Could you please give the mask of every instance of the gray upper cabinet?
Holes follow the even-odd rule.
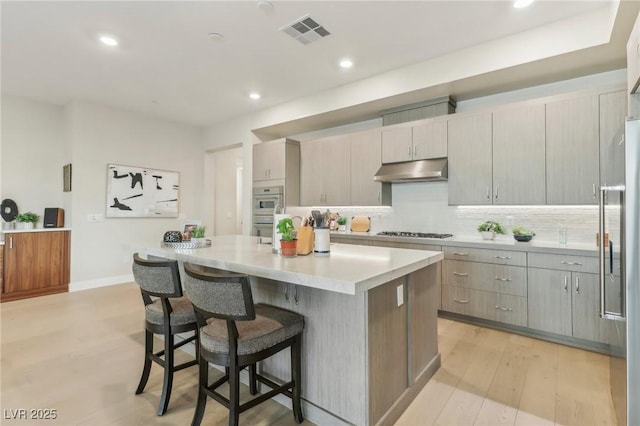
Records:
[[[375,174],[381,165],[381,131],[377,129],[375,130],[352,134],[350,138],[350,179],[351,193],[350,205],[363,206],[370,206],[383,205],[382,188],[382,184],[373,180]],[[388,205],[391,200],[384,200]]]
[[[447,157],[447,119],[435,118],[418,125],[412,126],[413,158],[415,160],[437,158]]]
[[[412,126],[406,125],[382,129],[382,163],[389,163],[447,157],[447,122],[446,118],[439,118],[424,120]]]
[[[260,143],[253,146],[253,181],[257,181],[277,179],[285,179],[286,149],[286,140],[279,140],[275,142]]]
[[[492,205],[492,112],[485,112],[477,114],[450,117],[448,121],[448,161],[449,173],[448,188],[450,205],[460,205],[464,204],[477,205]]]
[[[331,206],[350,205],[350,160],[349,135],[338,135],[301,143],[301,205],[308,206],[331,205]]]
[[[546,180],[547,204],[594,204],[598,203],[597,194],[597,187],[599,183],[599,99],[598,95],[590,95],[557,101],[546,104]]]
[[[620,167],[615,167],[615,162],[611,155],[616,152],[615,146],[619,144],[624,135],[624,131],[627,103],[626,93],[623,91],[618,91],[600,95],[600,161],[600,185],[611,185],[618,184],[624,181],[624,169]]]
[[[512,107],[493,111],[493,204],[506,205],[514,205],[545,204],[546,200],[545,175],[545,108],[543,104]]]
[[[385,129],[384,127],[381,132],[382,144],[382,163],[389,163],[409,161],[413,159],[412,138],[412,128],[408,126],[402,126]]]

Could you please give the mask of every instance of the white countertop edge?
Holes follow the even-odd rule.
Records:
[[[232,270],[236,272],[267,279],[299,285],[306,287],[352,295],[364,292],[383,284],[443,260],[445,255],[441,252],[425,251],[421,250],[420,253],[424,258],[401,267],[393,269],[357,282],[325,277],[316,277],[308,274],[257,266],[229,261],[213,259],[198,255],[197,249],[184,250],[150,247],[146,247],[139,252],[151,255],[174,259],[183,262],[191,262],[201,265],[227,270]],[[319,261],[330,260],[330,256],[318,258]],[[283,260],[295,262],[298,257]]]

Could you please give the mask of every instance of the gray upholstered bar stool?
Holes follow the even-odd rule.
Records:
[[[177,261],[164,259],[158,260],[142,259],[137,252],[133,257],[133,263],[132,268],[135,281],[140,286],[142,297],[145,307],[145,354],[143,372],[138,386],[135,393],[139,394],[143,392],[149,377],[152,360],[164,368],[162,392],[157,413],[160,417],[166,412],[169,402],[173,380],[173,373],[183,369],[198,364],[196,351],[196,359],[174,366],[174,350],[194,340],[197,348],[197,323],[191,302],[183,295]],[[153,346],[154,334],[164,335],[164,349],[154,354]],[[174,340],[174,334],[194,331],[194,335],[176,344]]]
[[[240,413],[280,393],[292,398],[294,419],[298,424],[303,421],[301,406],[301,344],[304,320],[301,315],[268,305],[254,304],[249,279],[245,274],[218,274],[206,272],[194,265],[184,262],[186,294],[193,304],[198,322],[199,348],[199,374],[198,397],[192,425],[200,425],[204,414],[207,397],[211,397],[229,409],[229,425],[238,425]],[[255,367],[256,363],[279,352],[287,347],[291,347],[291,381],[280,385],[258,374]],[[240,370],[249,366],[251,396],[257,393],[256,380],[273,389],[241,404],[239,400]],[[208,363],[225,366],[226,374],[212,384],[208,383]],[[229,381],[229,399],[216,391],[217,387]]]

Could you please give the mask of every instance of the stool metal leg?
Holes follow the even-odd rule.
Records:
[[[301,369],[301,346],[302,336],[298,334],[295,339],[290,351],[291,357],[292,379],[294,383],[292,391],[292,401],[294,418],[297,423],[301,423],[304,420],[301,407],[301,376],[302,378]]]
[[[174,336],[170,333],[165,336],[164,342],[165,344],[164,363],[163,388],[158,409],[158,416],[162,416],[166,412],[170,399],[172,386],[174,367]]]
[[[149,355],[153,353],[153,333],[152,333],[145,329],[145,357],[143,371],[137,388],[134,394],[138,394],[142,393],[147,383],[151,369],[152,361],[149,356]]]
[[[239,426],[239,418],[240,412],[239,408],[240,402],[239,392],[240,388],[240,368],[233,362],[230,368],[231,372],[229,379],[229,426]]]
[[[199,360],[199,368],[198,391],[198,396],[196,408],[194,412],[194,416],[191,425],[194,426],[199,426],[201,423],[203,418],[207,400],[208,396],[204,389],[208,387],[208,361],[201,357],[200,355]]]
[[[256,395],[258,391],[257,390],[256,366],[256,364],[255,363],[248,366],[249,368],[249,374],[250,394],[252,395]]]

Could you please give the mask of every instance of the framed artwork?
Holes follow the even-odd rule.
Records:
[[[70,192],[72,189],[72,164],[70,163],[63,166],[63,192]]]
[[[107,164],[107,180],[106,217],[178,217],[179,193],[179,172],[122,165]]]
[[[196,228],[201,226],[201,221],[199,220],[188,220],[183,223],[183,228],[182,233],[183,241],[186,240],[190,240],[191,238],[191,232]]]

